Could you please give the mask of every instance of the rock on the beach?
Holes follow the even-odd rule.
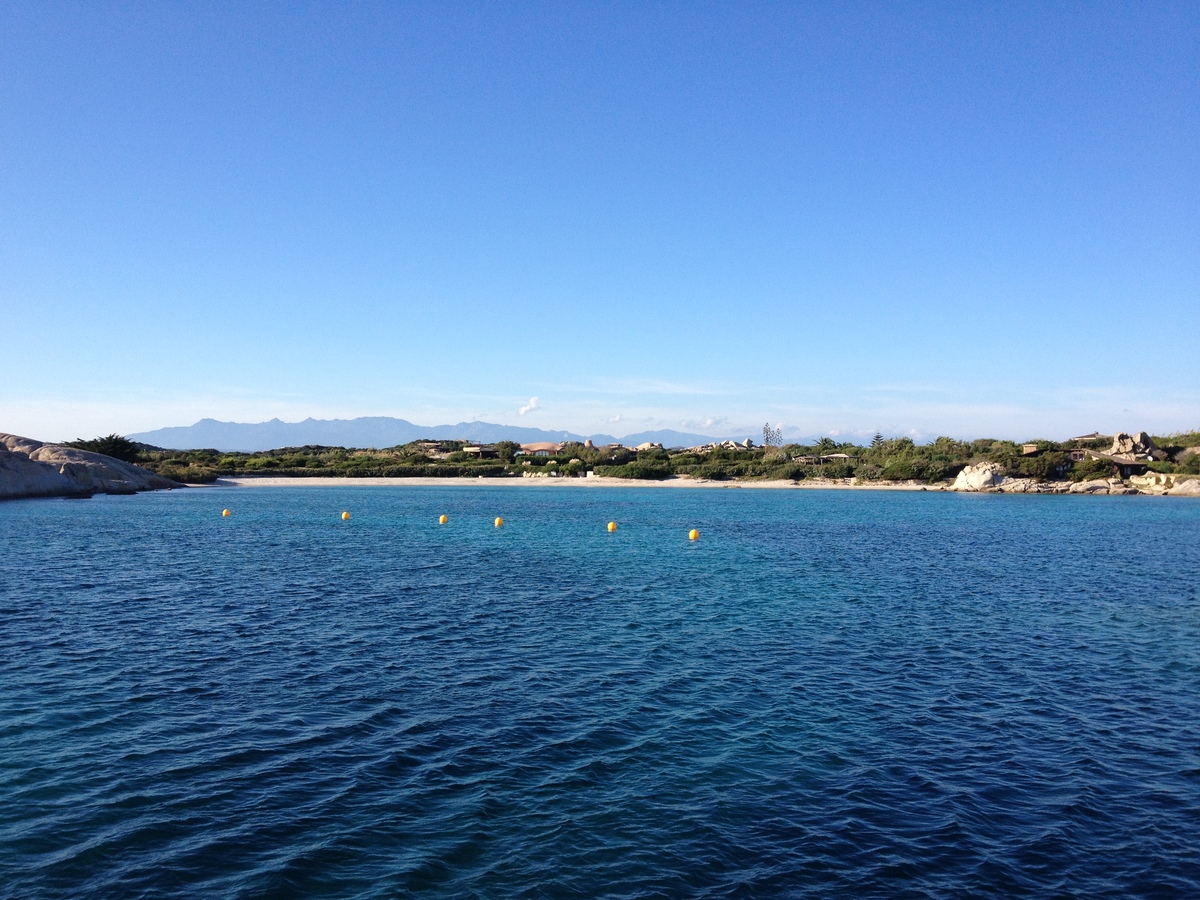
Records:
[[[1004,493],[1041,493],[1044,486],[1035,479],[1029,478],[1012,478],[1004,477],[997,486],[999,490]]]
[[[181,485],[138,466],[100,454],[56,444],[49,444],[14,435],[0,433],[0,499],[57,496],[87,496],[95,493],[130,494],[145,491],[177,488]]]
[[[1200,496],[1200,479],[1188,479],[1179,482],[1165,493],[1172,496]]]
[[[1003,480],[1003,469],[999,464],[991,462],[984,462],[968,466],[959,472],[951,490],[962,491],[977,491],[989,489],[998,486]]]
[[[1087,493],[1088,494],[1109,493],[1111,485],[1106,481],[1102,480],[1093,480],[1073,483],[1068,490],[1068,493],[1075,494]]]

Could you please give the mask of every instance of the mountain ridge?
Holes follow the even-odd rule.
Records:
[[[382,449],[424,439],[473,441],[485,443],[508,440],[524,443],[592,440],[598,444],[621,443],[632,446],[649,441],[673,447],[682,447],[708,443],[722,438],[667,429],[644,431],[619,437],[607,434],[582,435],[570,432],[474,421],[432,426],[417,425],[405,419],[381,416],[321,420],[310,417],[300,422],[284,422],[277,418],[257,423],[236,423],[204,418],[189,426],[173,426],[127,435],[128,439],[161,448],[176,450],[214,449],[227,452],[255,452],[295,446],[314,445]]]

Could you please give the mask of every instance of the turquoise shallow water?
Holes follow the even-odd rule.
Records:
[[[1027,497],[845,492],[374,487],[207,489],[126,498],[0,503],[0,897],[327,896],[596,897],[779,896],[1200,896],[1200,502],[1165,498]]]

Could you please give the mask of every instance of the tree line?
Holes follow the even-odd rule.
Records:
[[[768,446],[737,450],[719,446],[705,450],[634,449],[622,447],[592,447],[570,442],[553,456],[522,455],[516,442],[496,442],[484,458],[467,452],[465,441],[419,441],[384,449],[359,449],[310,445],[249,453],[208,450],[172,451],[140,445],[115,434],[69,444],[132,462],[183,483],[209,483],[220,477],[267,475],[290,477],[494,477],[552,473],[560,477],[581,477],[590,471],[601,476],[635,479],[664,479],[680,475],[713,480],[749,479],[800,480],[813,478],[934,483],[954,478],[967,464],[997,462],[1009,476],[1053,480],[1085,480],[1113,475],[1112,463],[1096,459],[1072,460],[1070,450],[1108,450],[1108,438],[1078,442],[1029,441],[1038,449],[1028,456],[1016,442],[993,439],[962,441],[944,436],[920,445],[907,437],[885,438],[879,433],[866,446],[826,437],[813,444],[783,444],[773,428]],[[1153,438],[1166,458],[1148,464],[1151,470],[1170,473],[1200,474],[1200,431]]]

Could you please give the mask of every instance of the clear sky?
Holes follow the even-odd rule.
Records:
[[[82,3],[2,2],[0,17],[0,430],[51,440],[189,424],[205,416],[240,421],[392,415],[429,425],[470,419],[614,435],[661,427],[724,435],[779,422],[789,436],[893,434],[1059,438],[1096,429],[1168,431],[1200,427],[1200,8],[1189,3]]]

